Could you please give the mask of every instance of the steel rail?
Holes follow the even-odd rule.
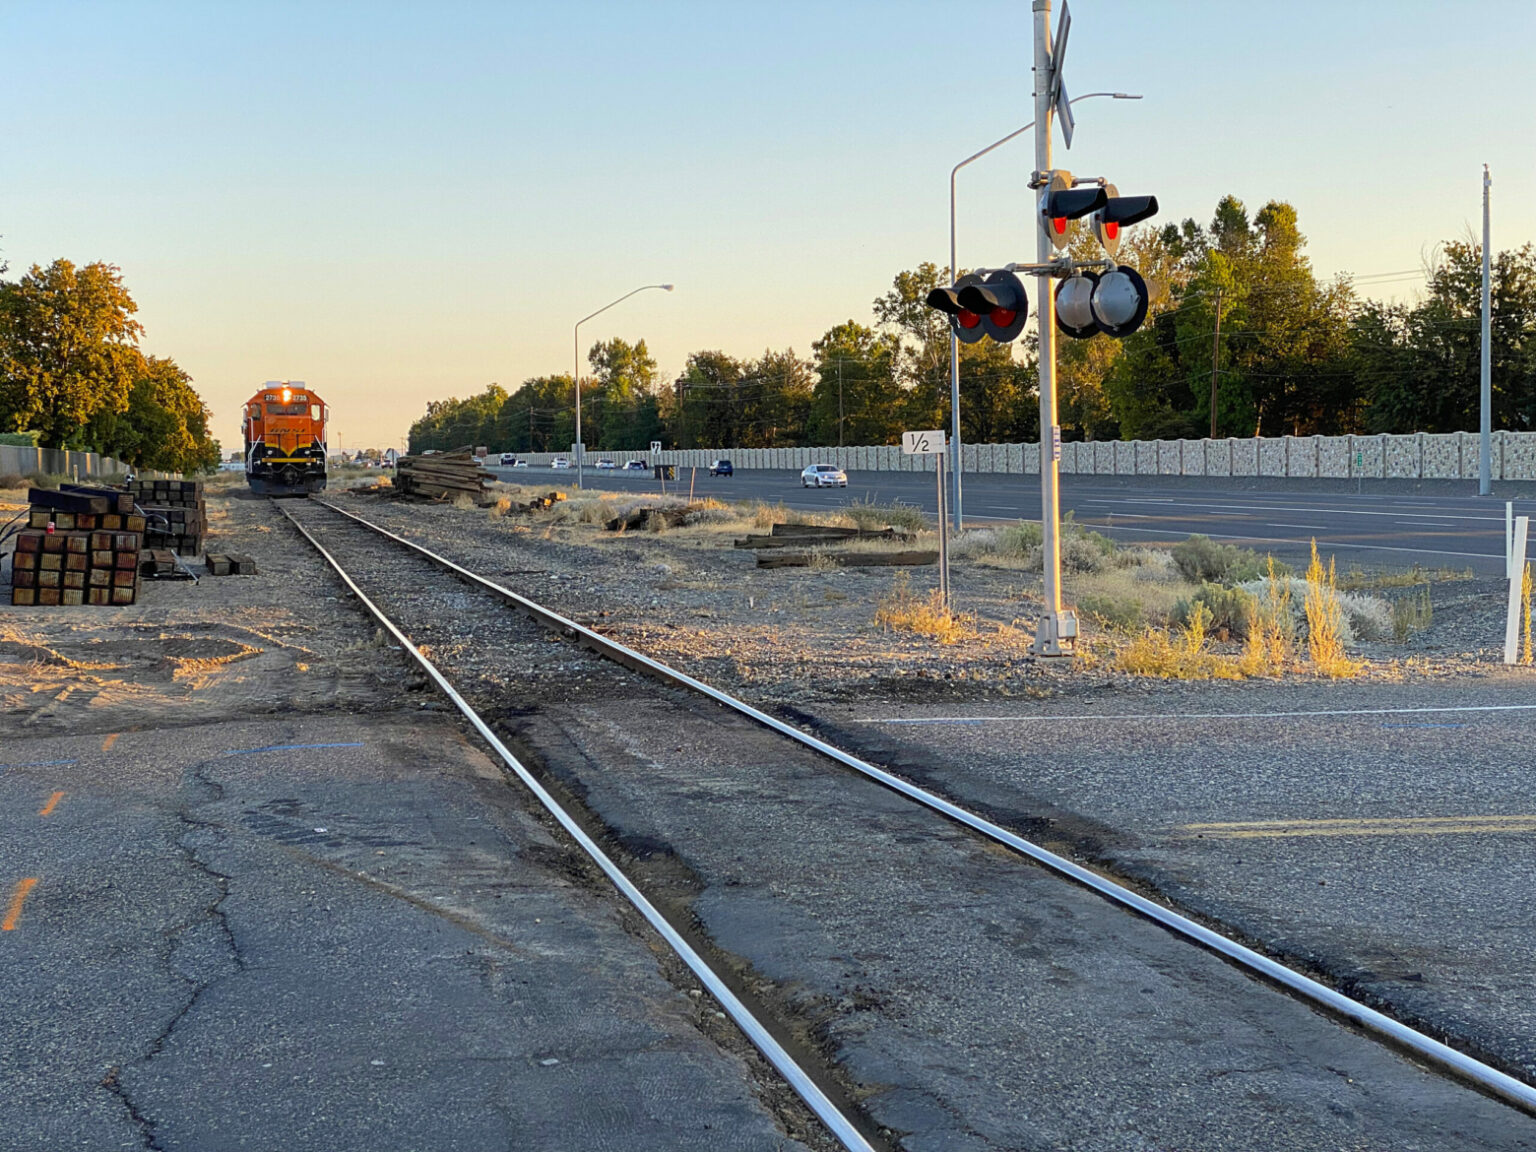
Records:
[[[412,550],[509,601],[548,626],[577,635],[585,645],[619,663],[695,691],[1023,855],[1049,869],[1195,943],[1372,1034],[1410,1052],[1438,1068],[1536,1117],[1536,1088],[1242,944],[1059,855],[943,797],[831,745],[724,692],[596,632],[387,529],[325,501],[313,501]]]
[[[388,616],[368,597],[334,557],[297,518],[280,505],[276,506],[328,563],[351,592],[419,664],[510,769],[692,971],[751,1042],[791,1086],[796,1093],[848,1152],[876,1152],[873,1146],[698,953],[605,852],[542,785],[432,663]],[[314,501],[345,515],[344,511],[322,501]]]

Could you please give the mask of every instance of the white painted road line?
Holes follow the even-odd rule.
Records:
[[[1332,541],[1326,541],[1327,548],[1396,552],[1418,555],[1437,555],[1479,559],[1504,560],[1504,553],[1477,553],[1421,548],[1402,547],[1368,544],[1355,544]],[[1252,543],[1299,546],[1304,542],[1295,539],[1279,538],[1270,538],[1248,535],[1203,532],[1198,533],[1212,539],[1222,539]],[[1168,528],[1139,528],[1130,526],[1112,525],[1104,526],[1106,531],[1140,532],[1160,535],[1183,534],[1183,530]]]
[[[1353,508],[1324,506],[1288,506],[1269,504],[1232,504],[1197,501],[1180,501],[1176,506],[1180,508],[1237,511],[1248,511],[1270,513],[1284,511],[1338,515],[1389,517],[1402,516],[1402,511],[1370,511]],[[1439,518],[1454,520],[1494,523],[1503,523],[1503,517],[1436,513]],[[1140,505],[1159,502],[1130,498],[1119,500],[1093,498],[1080,501],[1086,504],[1129,504]]]
[[[1362,709],[1315,710],[1235,713],[1190,713],[1059,714],[1008,716],[960,716],[904,718],[857,718],[856,723],[900,725],[1018,723],[1077,721],[1112,721],[1250,719],[1472,713],[1523,712],[1536,711],[1536,704],[1515,704]]]

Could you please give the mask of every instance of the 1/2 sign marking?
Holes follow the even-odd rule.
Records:
[[[946,442],[943,430],[904,432],[902,439],[902,449],[904,454],[943,454],[946,450]]]

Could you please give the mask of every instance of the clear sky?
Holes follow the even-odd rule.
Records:
[[[57,258],[119,264],[147,329],[144,348],[180,362],[210,405],[225,449],[238,444],[238,404],[267,378],[305,379],[333,406],[333,447],[397,446],[428,400],[572,369],[572,323],[639,284],[673,281],[676,293],[644,292],[582,328],[582,341],[645,338],[669,379],[693,350],[715,347],[742,358],[789,345],[802,354],[834,322],[870,319],[870,303],[902,268],[947,260],[948,172],[954,163],[1031,119],[1031,12],[1028,2],[685,2],[307,3],[6,0],[0,7],[0,251],[15,275]],[[1494,248],[1536,240],[1536,2],[1469,0],[1465,4],[1075,0],[1066,74],[1072,94],[1108,88],[1145,94],[1144,101],[1081,103],[1075,147],[1056,163],[1160,198],[1164,218],[1208,220],[1220,195],[1294,203],[1317,271],[1370,275],[1416,269],[1436,243],[1480,227],[1481,164],[1494,171]],[[1034,257],[1026,183],[1033,153],[1025,136],[960,174],[959,254],[962,265],[995,265]],[[1410,296],[1419,281],[1383,277],[1375,294]]]

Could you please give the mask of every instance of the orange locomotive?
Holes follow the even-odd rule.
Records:
[[[327,451],[326,443],[327,405],[300,381],[269,381],[246,403],[244,421],[245,462],[248,481],[253,493],[265,495],[301,495],[325,490]]]

